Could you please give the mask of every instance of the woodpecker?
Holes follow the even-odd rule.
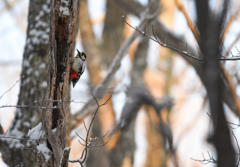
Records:
[[[73,85],[73,89],[74,87],[80,78],[83,73],[85,69],[86,54],[84,52],[80,52],[77,48],[77,55],[73,58],[70,71],[69,77],[69,81],[72,81]]]

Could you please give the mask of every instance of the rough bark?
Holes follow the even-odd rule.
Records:
[[[51,3],[50,26],[50,51],[49,74],[48,87],[46,107],[47,108],[44,112],[43,121],[43,125],[45,132],[45,139],[44,143],[49,151],[47,159],[45,153],[41,151],[38,155],[39,166],[43,167],[47,166],[56,167],[62,166],[65,167],[69,164],[67,162],[70,149],[65,148],[66,136],[66,123],[67,109],[70,104],[65,102],[69,99],[69,76],[70,64],[73,56],[75,43],[75,37],[77,24],[78,12],[77,13],[78,5],[78,1],[74,0],[70,3],[69,1],[53,0]],[[67,160],[64,162],[61,160]]]
[[[17,104],[20,106],[21,104],[33,106],[28,108],[16,108],[15,116],[9,129],[6,136],[13,136],[17,138],[24,138],[27,134],[30,129],[40,122],[42,115],[42,111],[36,106],[40,106],[44,103],[41,102],[45,99],[47,84],[47,68],[49,60],[49,24],[50,2],[47,0],[32,0],[29,5],[28,26],[27,32],[27,36],[23,58],[21,77],[22,77],[21,81],[19,99]],[[37,161],[35,153],[30,149],[25,149],[19,146],[26,147],[27,140],[0,139],[0,148],[4,162],[9,166],[15,166],[19,165],[26,166],[37,166]]]

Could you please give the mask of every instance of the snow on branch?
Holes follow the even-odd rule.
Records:
[[[30,130],[29,131],[27,135],[27,137],[10,136],[8,135],[8,131],[5,133],[1,135],[0,134],[0,139],[8,139],[21,140],[36,141],[46,140],[42,137],[44,137],[45,132],[41,130],[42,126],[42,125],[41,121],[38,125]]]

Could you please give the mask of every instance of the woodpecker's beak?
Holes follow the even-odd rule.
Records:
[[[76,49],[79,55],[81,55],[81,52],[77,49]]]

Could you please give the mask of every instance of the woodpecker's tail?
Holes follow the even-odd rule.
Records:
[[[72,80],[73,88],[74,88],[78,80],[76,79],[72,79],[71,82]]]

